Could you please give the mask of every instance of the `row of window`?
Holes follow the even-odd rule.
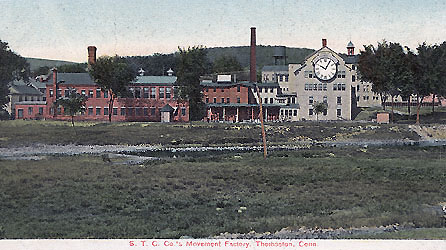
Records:
[[[269,91],[269,93],[274,93],[274,88],[272,88],[262,87],[264,88],[260,87],[258,89],[259,93],[268,93],[268,89]]]
[[[280,112],[281,116],[297,116],[297,110],[285,110],[281,109]]]
[[[46,97],[44,96],[40,97],[42,96],[23,96],[21,95],[17,98],[19,98],[18,102],[27,101],[46,101]]]
[[[274,82],[284,82],[282,81],[288,82],[289,80],[289,74],[272,74],[271,77],[272,77],[271,81]],[[264,74],[263,77],[263,82],[270,82],[269,75],[270,74]]]
[[[130,107],[128,108],[124,107],[120,107],[119,114],[119,115],[124,116],[155,116],[158,108],[154,107],[149,108],[147,107],[141,108],[143,107],[135,107],[137,108]],[[92,115],[101,116],[101,115],[108,116],[109,114],[109,108],[107,107],[98,107],[94,108],[92,107],[88,107],[85,112],[81,112],[81,116],[82,115],[94,116]],[[186,109],[187,108],[183,107],[179,110],[181,110],[181,116],[186,116]],[[113,115],[116,116],[118,115],[118,108],[113,108]],[[61,107],[57,107],[57,114],[61,115],[62,111]],[[31,109],[31,113],[29,113],[31,116],[32,112],[32,107],[27,109]],[[53,113],[55,109],[51,109],[51,113]],[[39,115],[40,113],[40,107],[39,109]],[[43,113],[43,107],[42,109],[42,115]]]
[[[38,110],[38,115],[43,115],[44,109],[43,107],[39,107]],[[34,111],[33,107],[28,107],[28,115],[33,115],[33,109]],[[18,109],[19,114],[23,114],[23,109]],[[21,118],[23,117],[18,117]]]
[[[220,103],[231,103],[230,100],[230,98],[226,98],[226,102],[225,102],[225,98],[221,98],[220,100],[222,101]],[[218,103],[217,100],[217,99],[215,96],[213,99],[213,103]],[[211,103],[208,101],[210,101],[209,97],[206,97],[205,101],[207,102],[205,103]],[[240,103],[241,101],[241,100],[238,96],[237,98],[237,103]]]
[[[237,92],[241,92],[241,88],[240,85],[237,85]],[[220,92],[225,92],[225,88],[220,88]],[[207,86],[204,91],[207,92],[209,92],[209,88]],[[217,92],[217,88],[215,86],[213,89],[213,92]],[[229,88],[228,89],[229,91]]]
[[[314,104],[314,98],[313,96],[309,96],[309,103],[310,105]],[[342,104],[342,98],[343,97],[339,96],[337,98],[337,104],[340,105]],[[328,103],[328,99],[327,96],[323,96],[323,103],[327,104]]]
[[[340,108],[339,107],[336,111],[337,113],[337,117],[341,117],[342,116],[342,112]],[[308,114],[311,116],[315,114],[313,108],[310,108]],[[326,116],[328,111],[329,110],[325,109],[322,114],[325,116]]]
[[[306,83],[304,89],[306,91],[327,91],[327,83]],[[346,84],[342,83],[334,83],[333,86],[333,91],[345,91],[346,89]]]
[[[316,78],[316,76],[315,76],[313,71],[304,71],[304,77],[307,78]],[[346,72],[344,71],[338,71],[337,78],[346,78]],[[355,81],[356,80],[355,77],[352,77],[352,81]]]
[[[140,97],[147,98],[156,99],[157,95],[156,87],[143,87],[141,93],[141,88],[129,88],[130,93],[132,94],[134,98],[142,98]],[[92,90],[88,90],[88,96],[86,90],[81,90],[81,94],[90,98],[109,98],[109,91],[101,91],[101,89],[97,87],[96,91]],[[172,99],[172,88],[168,87],[164,88],[165,87],[159,87],[159,99]],[[68,98],[72,91],[77,92],[77,89],[64,89],[64,97]],[[49,91],[49,97],[53,97],[54,93],[52,88]],[[58,88],[58,96],[62,96],[62,90]]]

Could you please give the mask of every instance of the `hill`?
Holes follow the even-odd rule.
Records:
[[[53,67],[57,67],[62,65],[71,64],[78,64],[74,62],[47,59],[35,58],[26,58],[27,61],[30,65],[31,72],[41,67],[45,67],[46,66],[50,68]]]
[[[224,55],[229,56],[233,56],[237,58],[242,67],[249,67],[250,47],[248,46],[239,46],[235,47],[221,47],[209,48],[207,49],[209,61],[213,62],[219,57]],[[260,69],[264,66],[273,64],[273,55],[275,46],[257,45],[256,50],[256,56],[257,68]],[[296,48],[286,47],[287,61],[289,63],[299,63],[303,61],[305,57],[315,51],[313,49],[303,48]]]

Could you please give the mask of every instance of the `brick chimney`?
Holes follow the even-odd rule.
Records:
[[[327,39],[323,38],[322,41],[322,47],[327,47]]]
[[[250,57],[250,82],[257,82],[256,69],[256,29],[255,27],[251,27],[251,38]]]
[[[97,48],[94,46],[88,46],[87,51],[88,49],[88,64],[89,66],[95,63],[96,61],[96,54]]]

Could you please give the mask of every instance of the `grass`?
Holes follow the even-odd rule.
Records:
[[[426,106],[420,108],[420,120],[421,124],[428,124],[437,123],[446,124],[446,107],[435,107],[435,111],[436,112],[432,113],[432,107]],[[411,107],[410,117],[408,112],[407,107],[394,107],[394,118],[396,123],[405,124],[415,124],[416,120],[417,107]],[[362,108],[361,111],[355,119],[357,121],[371,121],[372,119],[376,119],[376,113],[378,112],[385,111],[380,107],[373,107],[369,108]],[[391,106],[386,106],[386,111],[390,113],[391,111]]]
[[[402,239],[419,240],[423,240],[427,239],[432,240],[446,240],[446,228],[417,228],[403,231],[393,232],[389,232],[372,235],[362,235],[353,237],[349,237],[349,239]]]
[[[192,124],[184,123],[163,124],[159,123],[111,123],[77,122],[75,131],[69,122],[51,121],[31,121],[16,120],[12,121],[0,121],[0,147],[5,147],[31,145],[40,143],[45,144],[81,144],[85,145],[126,144],[136,145],[141,144],[160,145],[200,145],[204,146],[213,145],[261,145],[261,136],[260,125],[254,124],[226,124],[197,122]],[[271,144],[295,144],[303,141],[352,140],[369,139],[373,140],[406,139],[419,139],[418,135],[408,130],[407,125],[381,125],[370,123],[332,122],[300,122],[296,123],[282,123],[278,124],[272,123],[266,125],[267,140]]]
[[[0,160],[0,238],[177,238],[183,235],[206,237],[224,232],[237,233],[275,231],[285,227],[316,226],[322,228],[377,226],[397,223],[416,227],[445,228],[444,220],[433,207],[439,203],[446,201],[446,171],[445,148],[394,147],[390,148],[320,148],[290,152],[272,152],[267,160],[263,160],[261,153],[249,153],[149,161],[142,165],[115,165],[103,161],[100,156],[90,155],[63,157],[51,157],[38,161]]]

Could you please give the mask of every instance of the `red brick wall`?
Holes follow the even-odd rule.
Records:
[[[16,104],[15,107],[16,111],[15,112],[15,119],[43,119],[46,115],[46,105],[40,105]],[[41,108],[42,114],[39,113],[39,108]],[[21,117],[18,116],[21,115]]]
[[[225,87],[221,87],[215,88],[215,93],[213,87],[204,87],[203,90],[203,102],[206,103],[206,98],[209,98],[209,103],[214,103],[214,98],[216,98],[216,103],[222,103],[220,98],[224,98],[224,103],[227,103],[227,98],[230,98],[230,103],[237,103],[237,99],[239,96],[240,100],[240,104],[241,103],[247,104],[249,100],[248,95],[249,97],[249,88],[241,85],[240,88],[240,92],[237,91],[237,86]]]

